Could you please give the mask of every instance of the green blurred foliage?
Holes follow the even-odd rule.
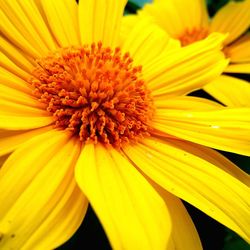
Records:
[[[128,13],[132,14],[136,13],[137,10],[144,6],[145,3],[152,2],[152,0],[129,0],[126,7],[126,13]]]
[[[239,238],[235,233],[228,230],[226,231],[228,231],[226,236],[224,240],[224,246],[222,250],[248,250],[250,249],[250,245],[244,241]]]

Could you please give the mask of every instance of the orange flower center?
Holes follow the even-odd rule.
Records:
[[[187,30],[176,39],[179,39],[182,45],[182,46],[186,46],[190,44],[203,39],[207,37],[209,33],[207,29],[205,28],[201,28],[197,29],[195,28],[191,30]]]
[[[35,94],[41,102],[46,104],[47,110],[52,113],[55,119],[55,127],[66,129],[73,132],[82,141],[89,141],[89,140],[119,147],[124,143],[131,141],[136,141],[141,137],[148,135],[148,124],[152,116],[153,110],[152,100],[150,94],[141,78],[141,66],[136,67],[132,65],[132,60],[128,53],[122,54],[118,47],[113,51],[108,47],[103,47],[101,42],[89,46],[64,48],[48,56],[37,61],[38,65],[34,70],[34,77],[29,81],[35,87]]]

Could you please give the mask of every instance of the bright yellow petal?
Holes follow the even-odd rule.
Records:
[[[229,34],[226,40],[225,39],[225,44],[229,44],[230,43],[240,36],[243,32],[247,30],[250,25],[250,0],[246,0],[242,1],[231,1],[219,10],[213,18],[211,23],[210,30],[212,32],[216,32],[227,33]]]
[[[158,98],[154,99],[154,106],[158,109],[172,109],[177,110],[181,107],[185,110],[203,110],[201,111],[208,110],[215,110],[219,107],[221,107],[221,105],[213,101],[203,98],[196,97],[190,96],[179,96],[181,97],[177,97],[169,98],[167,101],[163,98]]]
[[[72,192],[72,187],[68,186],[66,192],[71,192],[70,196],[66,193],[46,219],[26,243],[22,249],[26,250],[35,249],[40,250],[49,249],[60,246],[61,244],[65,242],[72,237],[80,225],[86,213],[88,203],[87,200],[77,186],[76,186],[74,180],[70,186],[74,185],[74,189]]]
[[[204,40],[174,51],[167,56],[163,55],[143,68],[144,75],[143,76],[150,90],[152,90],[152,95],[157,98],[161,96],[163,98],[169,96],[183,95],[197,89],[202,87],[221,73],[225,68],[227,64],[227,60],[225,60],[223,55],[220,51],[222,41],[224,37],[219,34],[214,33]]]
[[[124,40],[125,40],[127,36],[131,31],[140,19],[138,15],[130,14],[128,14],[122,17],[122,18],[120,30],[120,43],[122,44]]]
[[[233,77],[225,75],[221,75],[221,76],[217,78],[213,81],[204,87],[204,90],[219,101],[221,102],[227,106],[232,107],[239,107],[250,106],[250,83],[246,81]]]
[[[31,105],[24,104],[16,102],[17,103],[13,102],[10,98],[0,98],[0,103],[1,109],[0,114],[2,115],[6,114],[7,115],[14,114],[12,115],[23,116],[50,116],[50,114],[46,111],[43,109],[38,108],[40,107],[33,107],[32,103],[31,101]],[[8,93],[11,94],[11,93],[12,92]]]
[[[179,37],[181,35],[180,34],[184,33],[188,24],[184,24],[181,19],[175,5],[170,1],[167,2],[169,3],[163,2],[155,2],[151,4],[150,3],[144,5],[143,9],[138,12],[139,16],[144,17],[152,17],[152,18],[156,23],[158,25],[164,29],[169,35],[175,38]]]
[[[65,144],[68,137],[65,133],[50,133],[50,137],[41,142],[37,137],[15,152],[6,162],[1,170],[0,182],[1,190],[6,190],[1,197],[1,204],[5,203],[1,208],[0,232],[3,236],[0,243],[0,247],[4,249],[31,249],[23,247],[31,241],[40,233],[41,238],[37,238],[42,246],[43,237],[41,236],[45,235],[45,241],[49,238],[46,234],[52,225],[50,220],[60,211],[71,197],[76,187],[74,179],[74,166],[79,154],[80,146],[78,141],[70,140]],[[82,209],[76,209],[83,212],[80,217],[79,215],[74,218],[73,225],[66,229],[66,235],[63,237],[63,227],[65,227],[64,221],[60,221],[57,228],[49,232],[51,234],[56,233],[60,237],[51,236],[52,240],[47,240],[48,249],[53,249],[59,244],[64,243],[60,240],[65,240],[72,235],[81,222],[86,210],[86,199],[78,191],[77,207],[79,207],[78,199],[82,199]],[[18,162],[16,159],[21,151],[23,151],[22,158]],[[45,149],[50,152],[44,154]],[[69,219],[65,216],[65,220]],[[72,208],[76,207],[73,204]],[[6,203],[6,196],[8,201]]]
[[[148,182],[121,153],[112,148],[107,149],[100,145],[86,144],[83,149],[76,167],[76,180],[82,190],[86,195],[102,223],[110,241],[114,249],[166,249],[167,243],[171,228],[170,220],[167,209],[164,202],[158,194]]]
[[[0,87],[0,100],[7,100],[7,101],[19,104],[28,106],[42,109],[46,109],[46,107],[43,103],[39,102],[37,98],[33,96],[20,91],[5,85],[1,84]]]
[[[9,100],[2,98],[0,100],[1,111],[0,109],[0,128],[2,129],[13,130],[26,130],[34,128],[42,127],[50,124],[53,123],[54,119],[51,115],[50,113],[45,110],[40,108],[13,102]]]
[[[250,62],[250,33],[247,33],[247,34],[243,36],[235,42],[230,45],[226,47],[225,51],[227,56],[230,58],[230,62],[235,63],[245,63]]]
[[[21,116],[17,114],[9,113],[2,111],[0,111],[0,129],[13,130],[26,130],[43,127],[52,124],[54,121],[52,116],[33,116],[29,115],[25,116],[26,115]]]
[[[241,63],[239,64],[229,64],[227,68],[223,71],[225,72],[232,73],[237,73],[250,74],[250,63]]]
[[[6,70],[15,75],[25,80],[29,79],[31,77],[30,73],[26,71],[21,68],[6,55],[1,52],[0,53],[0,72],[2,71],[6,71]]]
[[[2,84],[0,88],[1,92],[0,97],[0,104],[2,108],[0,111],[0,128],[4,129],[15,130],[24,130],[41,127],[51,124],[53,122],[53,118],[36,99],[34,99],[31,95],[32,90],[26,82],[5,70],[3,68],[0,75],[1,83]],[[27,93],[22,93],[23,90]]]
[[[41,38],[37,32],[38,27],[36,26],[34,27],[28,18],[26,14],[16,0],[9,2],[10,1],[1,0],[0,2],[1,8],[0,12],[1,26],[1,31],[4,36],[10,41],[18,47],[23,50],[29,55],[35,58],[47,53],[48,50],[45,45]],[[34,13],[30,13],[31,16]]]
[[[29,42],[33,44],[36,43],[35,46],[40,46],[43,52],[50,50],[54,50],[56,47],[55,41],[53,39],[45,20],[44,20],[38,7],[33,0],[31,1],[21,1],[15,0],[11,2],[1,1],[1,7],[4,5],[3,10],[10,19],[14,26],[23,34],[28,34],[32,38],[27,40]],[[27,36],[23,38],[27,38]]]
[[[77,17],[77,5],[76,1],[66,0],[55,1],[47,0],[41,0],[41,4],[47,19],[50,27],[57,42],[61,47],[65,47],[74,45],[78,45],[80,42],[78,26]]]
[[[248,186],[250,186],[250,179],[248,174],[242,170],[232,162],[222,155],[215,150],[209,148],[201,145],[185,141],[179,140],[171,140],[172,143],[179,148],[190,153],[199,157],[215,166],[228,173],[234,177]],[[166,138],[167,141],[170,138]]]
[[[167,58],[168,53],[171,53],[172,50],[179,49],[180,45],[178,41],[172,39],[160,28],[148,20],[149,19],[144,18],[139,20],[134,26],[124,39],[122,46],[123,52],[129,52],[134,61],[135,65],[141,65],[145,66],[152,63],[152,61],[156,61],[158,57],[164,54]]]
[[[27,131],[22,132],[18,131],[12,131],[4,130],[0,130],[0,155],[4,155],[10,153],[28,140],[34,137],[34,136],[42,134],[47,131],[52,130],[52,127],[48,126],[43,128]]]
[[[32,59],[25,53],[16,47],[8,41],[2,37],[0,37],[0,48],[3,53],[14,63],[19,67],[25,71],[30,73],[34,66],[34,60]]]
[[[30,1],[18,1],[18,3],[29,20],[29,21],[36,30],[37,33],[43,41],[47,48],[51,51],[55,50],[57,47],[56,41],[54,40],[53,35],[52,35],[50,30],[46,19],[40,4],[40,0],[34,0]]]
[[[179,138],[217,149],[236,153],[246,155],[250,155],[250,108],[223,108],[223,107],[216,110],[206,110],[202,111],[179,109],[174,110],[168,109],[163,109],[157,110],[153,119],[153,128],[165,133],[175,136]]]
[[[109,1],[101,0],[80,0],[79,5],[79,21],[81,40],[82,44],[89,44],[100,41],[106,46],[116,47],[118,43],[120,30],[120,25],[122,17],[127,0],[119,0],[121,1],[113,0],[107,0]]]
[[[143,11],[139,11],[139,15],[144,16],[151,16],[156,22],[159,25],[169,34],[173,37],[177,38],[188,30],[189,30],[205,27],[208,25],[208,15],[206,9],[205,1],[199,0],[194,0],[188,1],[182,0],[178,0],[158,1],[160,0],[154,2],[151,4],[146,4],[142,10]]]
[[[1,188],[4,188],[5,192],[1,193],[0,198],[1,202],[0,213],[0,219],[4,216],[22,193],[28,185],[45,165],[49,162],[60,148],[66,143],[69,138],[68,134],[59,131],[53,130],[48,131],[39,135],[35,136],[29,140],[25,141],[14,153],[12,153],[4,165],[0,172],[0,182]],[[15,190],[13,190],[13,186],[9,184],[14,182],[16,186]]]
[[[155,138],[142,140],[142,143],[124,149],[126,154],[134,164],[135,164],[149,177],[165,189],[171,193],[190,203],[221,223],[233,230],[246,240],[250,241],[249,226],[250,228],[250,216],[249,203],[250,191],[248,187],[240,181],[218,167],[203,159],[203,155],[198,156],[180,148],[175,144],[175,140],[162,141]]]
[[[181,200],[157,185],[155,187],[161,195],[161,196],[165,201],[166,205],[168,208],[171,218],[173,227],[172,228],[171,238],[172,242],[171,241],[172,246],[169,246],[168,250],[179,249],[202,250],[202,246],[200,241],[199,236],[193,223],[192,220],[183,204],[182,204]]]
[[[32,95],[33,90],[31,86],[23,79],[18,76],[14,73],[9,72],[9,71],[0,67],[0,79],[1,85],[8,87],[8,88],[16,90],[24,93],[30,95]]]

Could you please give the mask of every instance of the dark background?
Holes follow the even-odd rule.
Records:
[[[195,224],[201,239],[204,250],[250,250],[250,245],[249,245],[233,232],[214,220],[192,206],[184,202],[184,203]],[[72,238],[66,243],[56,250],[77,250],[81,249],[92,250],[110,250],[111,248],[101,225],[98,219],[90,206],[89,207],[84,220],[81,226]],[[250,161],[249,157],[246,157],[230,153],[221,152],[233,162],[244,170],[249,172]],[[229,1],[227,0],[207,0],[208,8],[210,16],[213,16],[216,11]],[[128,13],[134,13],[147,2],[152,2],[149,0],[134,0],[128,2],[125,12]],[[196,91],[190,95],[214,99],[203,91]],[[238,75],[234,76],[250,81],[249,75]]]

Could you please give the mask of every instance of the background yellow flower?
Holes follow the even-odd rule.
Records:
[[[224,6],[211,18],[209,17],[206,2],[205,0],[193,0],[189,1],[181,0],[155,0],[150,3],[146,4],[143,8],[138,11],[138,16],[133,15],[127,16],[123,19],[124,25],[124,35],[127,31],[136,22],[139,17],[146,17],[150,18],[169,34],[174,38],[179,40],[182,46],[186,46],[192,43],[205,38],[212,32],[220,32],[227,35],[223,48],[223,51],[230,62],[228,66],[223,72],[230,73],[250,74],[250,37],[247,31],[250,25],[250,0],[236,1],[230,1]],[[249,81],[239,80],[235,77],[227,75],[223,75],[207,85],[204,89],[215,98],[224,104],[230,106],[249,106],[250,94]]]

